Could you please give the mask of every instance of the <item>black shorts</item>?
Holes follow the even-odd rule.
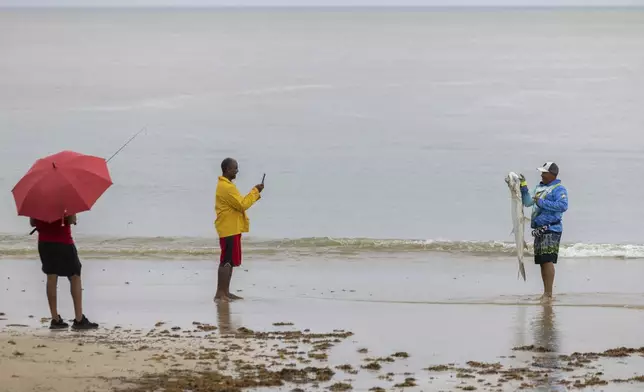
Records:
[[[79,259],[75,244],[68,244],[52,242],[38,242],[38,249],[42,265],[42,272],[48,275],[54,275],[66,277],[77,276],[81,275],[82,264]]]
[[[534,254],[535,264],[543,264],[548,262],[557,263],[562,233],[549,231],[547,231],[534,239]]]

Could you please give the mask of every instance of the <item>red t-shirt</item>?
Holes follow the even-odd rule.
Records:
[[[62,220],[60,220],[50,223],[38,220],[36,220],[36,228],[38,232],[38,238],[39,242],[52,242],[68,244],[72,244],[74,243],[71,231],[71,225],[67,224],[63,224]]]

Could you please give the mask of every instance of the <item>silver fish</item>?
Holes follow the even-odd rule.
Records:
[[[524,238],[525,232],[525,223],[531,220],[525,216],[520,187],[520,180],[519,175],[513,172],[510,172],[505,179],[509,189],[511,197],[511,211],[513,227],[512,232],[514,235],[518,260],[519,264],[519,269],[517,277],[522,276],[525,282],[526,280],[525,269],[523,261],[524,253],[528,248]]]

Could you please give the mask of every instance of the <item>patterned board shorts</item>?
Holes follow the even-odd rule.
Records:
[[[534,256],[535,264],[541,264],[549,262],[555,264],[557,263],[560,244],[562,233],[547,231],[546,232],[536,237],[534,241]]]

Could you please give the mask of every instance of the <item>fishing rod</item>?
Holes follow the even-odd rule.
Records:
[[[118,154],[122,150],[132,141],[141,133],[144,131],[147,131],[147,127],[144,127],[135,134],[113,154],[110,158],[106,160],[106,164],[107,163]]]

